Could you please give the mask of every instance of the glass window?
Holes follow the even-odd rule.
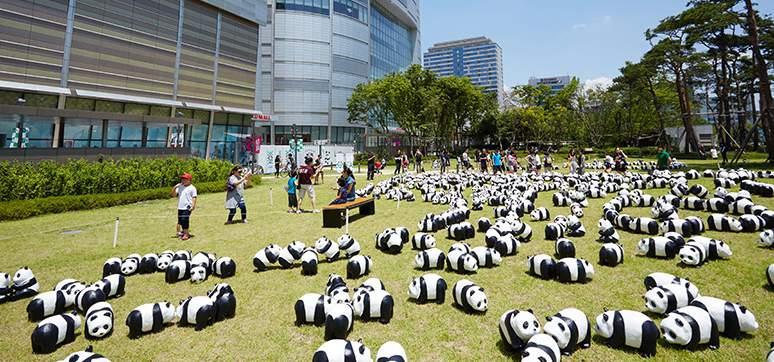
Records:
[[[151,148],[163,148],[167,146],[169,126],[165,124],[149,123],[146,125],[147,129],[147,136],[146,147]]]
[[[108,122],[107,143],[107,148],[139,148],[142,144],[142,122],[114,121],[112,120]]]
[[[329,15],[329,2],[326,0],[321,1],[313,0],[276,0],[276,9],[281,10],[301,11],[306,12],[315,13],[325,15]]]
[[[76,119],[63,119],[64,128],[63,147],[68,148],[73,148],[102,147],[102,120]]]
[[[209,128],[208,124],[199,124],[193,126],[191,131],[190,144],[192,155],[196,157],[204,158],[206,155],[206,143],[208,130]]]
[[[12,141],[12,136],[16,131],[19,125],[20,119],[21,118],[17,115],[4,114],[0,116],[0,148],[10,148]]]
[[[199,110],[195,110],[192,118],[201,121],[205,122],[209,122],[210,118],[210,112],[208,111]]]
[[[414,46],[413,32],[396,20],[388,16],[388,12],[382,10],[377,5],[371,7],[371,60],[371,79],[378,79],[385,75],[406,69],[412,63]]]
[[[368,12],[367,8],[359,3],[349,0],[334,0],[334,12],[342,15],[347,16],[362,22],[367,23],[367,18]]]

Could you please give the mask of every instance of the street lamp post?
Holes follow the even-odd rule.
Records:
[[[292,144],[294,152],[294,160],[296,167],[297,168],[299,164],[298,157],[298,149],[296,135],[296,126],[295,122],[292,126],[291,130],[292,134]]]

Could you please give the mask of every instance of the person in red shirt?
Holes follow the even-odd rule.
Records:
[[[312,182],[312,178],[315,176],[316,170],[312,164],[313,162],[312,158],[308,157],[305,160],[305,164],[298,169],[298,178],[299,190],[298,188],[299,204],[298,209],[300,210],[307,195],[309,196],[312,207],[312,212],[317,213],[320,211],[316,209],[316,198],[314,188]]]

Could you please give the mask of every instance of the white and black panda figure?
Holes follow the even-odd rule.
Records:
[[[324,236],[315,241],[315,248],[318,254],[325,256],[327,262],[332,262],[338,260],[340,254],[340,250],[338,244]]]
[[[702,185],[700,184],[694,184],[689,188],[688,193],[692,194],[699,198],[703,198],[702,199],[706,198],[709,193],[708,189]]]
[[[74,279],[65,279],[56,284],[54,291],[61,291],[69,295],[71,297],[66,299],[66,303],[65,307],[68,308],[74,305],[75,301],[75,296],[82,290],[88,286],[84,283]],[[3,279],[0,273],[0,280]],[[123,276],[120,277],[123,278]]]
[[[572,214],[568,219],[566,231],[567,236],[576,237],[581,237],[585,236],[586,232],[585,228],[581,222],[579,218]]]
[[[235,276],[236,270],[236,263],[232,258],[228,257],[220,257],[215,261],[213,271],[214,275],[220,278],[229,278]]]
[[[358,255],[351,257],[348,261],[346,269],[347,275],[347,279],[356,279],[364,276],[370,273],[372,268],[373,262],[370,256]]]
[[[359,294],[369,292],[376,290],[386,290],[386,289],[383,283],[380,279],[371,277],[365,280],[361,285],[354,289],[353,294],[353,299],[356,299]]]
[[[690,350],[695,350],[701,345],[707,344],[710,349],[714,350],[720,347],[719,333],[715,322],[707,311],[695,306],[685,306],[670,313],[666,318],[661,321],[660,326],[663,336],[668,343],[683,346]]]
[[[215,314],[214,321],[217,322],[234,317],[236,310],[236,298],[233,290],[228,283],[220,283],[207,293],[207,297],[211,299],[215,307]]]
[[[402,251],[403,243],[400,234],[391,229],[387,229],[381,233],[376,235],[376,243],[375,245],[377,249],[390,254],[397,254]]]
[[[97,353],[93,352],[93,346],[89,345],[84,351],[78,351],[74,352],[69,355],[64,359],[58,362],[110,362],[110,360],[102,355]]]
[[[653,289],[658,286],[661,286],[669,284],[677,284],[687,289],[690,294],[695,296],[699,296],[699,290],[696,285],[691,282],[687,279],[677,277],[671,274],[660,272],[656,272],[648,275],[644,280],[644,284],[647,290]]]
[[[556,266],[556,276],[558,281],[564,283],[569,283],[574,282],[585,283],[593,279],[594,274],[594,270],[593,266],[587,260],[568,257],[569,258],[563,258],[557,261]]]
[[[556,274],[556,261],[550,256],[546,254],[539,254],[537,255],[529,256],[527,260],[527,266],[529,274],[535,275],[545,280],[553,279]]]
[[[191,283],[200,283],[206,281],[208,277],[208,272],[206,267],[202,265],[193,265],[190,272],[190,279]]]
[[[659,232],[659,226],[658,222],[654,219],[646,217],[639,217],[632,220],[629,225],[629,231],[640,234],[657,235]]]
[[[766,248],[769,248],[774,247],[774,230],[770,229],[769,229],[762,231],[759,235],[758,246]]]
[[[114,274],[106,277],[94,283],[94,287],[95,286],[102,289],[107,299],[117,298],[123,296],[125,293],[126,279],[123,275],[119,274]]]
[[[311,362],[371,362],[372,359],[370,350],[360,341],[351,341],[340,339],[333,339],[322,344],[315,352]]]
[[[763,230],[766,225],[766,220],[762,217],[758,215],[751,215],[741,215],[738,219],[742,227],[742,232],[754,232],[758,231]]]
[[[192,260],[191,251],[187,250],[177,250],[173,255],[173,261],[178,260],[186,260],[190,261]]]
[[[566,224],[562,224],[553,222],[546,225],[544,230],[545,232],[545,240],[557,240],[560,238],[564,237],[566,229]]]
[[[570,355],[579,348],[589,348],[591,344],[591,325],[585,313],[575,308],[566,308],[552,316],[546,317],[547,322],[543,327],[544,333],[552,337],[556,342],[563,355]]]
[[[121,274],[121,267],[122,259],[115,257],[111,257],[104,262],[103,267],[103,274],[102,272],[103,277],[113,274]]]
[[[601,246],[599,253],[599,264],[606,266],[614,267],[624,262],[624,252],[622,244],[612,243],[606,243]]]
[[[103,302],[107,300],[107,298],[102,288],[98,286],[93,285],[87,287],[82,290],[76,295],[75,302],[76,307],[81,313],[85,313],[91,306],[99,302]]]
[[[142,256],[139,266],[138,271],[141,274],[148,274],[156,272],[157,268],[158,259],[158,255],[153,253],[149,253]]]
[[[486,233],[487,231],[492,225],[491,221],[487,218],[485,217],[481,217],[478,221],[478,232],[481,233]]]
[[[281,269],[289,269],[294,267],[296,259],[293,255],[293,253],[288,245],[288,247],[281,249],[278,255],[277,261]]]
[[[359,254],[361,250],[361,247],[358,241],[356,240],[348,234],[343,234],[338,240],[339,250],[344,252],[345,255],[348,259]]]
[[[276,263],[280,253],[281,249],[278,245],[274,244],[270,244],[263,248],[256,253],[253,258],[253,264],[257,272],[264,271],[268,269],[270,265]]]
[[[578,203],[574,203],[570,205],[570,214],[578,218],[582,218],[584,215],[583,206]]]
[[[472,225],[468,222],[460,222],[462,223],[454,224],[450,225],[447,230],[448,232],[448,238],[457,241],[461,241],[474,238],[475,236],[475,230]]]
[[[389,323],[393,316],[394,310],[394,299],[386,290],[375,290],[364,293],[359,293],[352,304],[354,308],[355,315],[359,318],[365,321],[376,320],[383,324]]]
[[[668,238],[660,236],[640,239],[637,245],[637,255],[650,257],[672,259],[678,252],[679,248],[674,241]]]
[[[446,257],[442,250],[435,248],[424,250],[417,253],[414,260],[415,267],[421,270],[425,270],[438,269],[443,270],[445,267],[445,263]]]
[[[502,257],[496,249],[492,248],[488,248],[484,246],[480,246],[478,247],[472,248],[471,253],[477,260],[477,263],[480,268],[491,268],[500,265],[502,261]]]
[[[408,292],[409,298],[414,299],[419,304],[424,304],[430,301],[434,301],[438,304],[443,304],[445,301],[445,293],[447,289],[447,284],[441,276],[433,273],[428,273],[416,278],[414,278],[409,286]]]
[[[31,343],[33,352],[37,354],[46,354],[54,352],[60,346],[74,341],[76,332],[80,329],[82,322],[80,316],[75,312],[62,314],[49,317],[38,323],[31,336]]]
[[[108,337],[113,333],[114,319],[114,314],[112,306],[106,302],[100,302],[91,306],[85,314],[84,321],[84,336],[88,339],[99,339]]]
[[[130,254],[122,261],[121,266],[121,273],[126,276],[130,276],[136,274],[139,268],[139,265],[142,257],[138,254]]]
[[[703,219],[696,216],[689,216],[685,218],[686,221],[691,224],[693,228],[692,233],[694,235],[696,235],[704,233],[705,229],[705,225]]]
[[[29,267],[25,266],[16,271],[12,278],[11,294],[10,292],[8,299],[14,301],[27,298],[36,295],[40,288],[40,286],[32,271]]]
[[[314,248],[306,248],[301,256],[301,271],[302,275],[312,276],[318,274],[318,254]]]
[[[471,254],[460,249],[453,249],[448,252],[447,257],[447,263],[449,268],[453,271],[460,273],[472,273],[478,271],[478,263],[476,257]]]
[[[703,264],[708,260],[708,256],[707,251],[704,246],[699,243],[695,241],[691,241],[681,248],[679,252],[679,256],[682,264],[689,266],[699,266]]]
[[[517,254],[521,246],[521,242],[514,235],[508,234],[497,239],[491,247],[498,251],[501,256],[511,256]]]
[[[298,326],[305,324],[313,324],[317,326],[322,326],[325,322],[325,311],[328,306],[332,304],[331,297],[314,293],[308,293],[299,298],[296,302],[294,308],[296,319],[295,324]]]
[[[564,194],[557,192],[552,195],[552,198],[553,206],[557,207],[562,206],[569,206],[571,200],[564,195]]]
[[[144,304],[131,311],[128,315],[125,323],[129,329],[129,338],[137,338],[146,333],[156,333],[162,330],[165,324],[173,323],[175,316],[175,308],[170,302],[166,302]]]
[[[454,284],[452,293],[455,304],[467,313],[485,313],[488,307],[487,297],[484,291],[485,290],[468,279],[463,279]]]
[[[299,260],[301,255],[304,250],[305,250],[306,246],[303,242],[296,240],[290,243],[287,247],[287,251],[291,254],[294,260]]]
[[[408,361],[407,355],[404,348],[398,343],[393,341],[389,341],[385,343],[378,349],[376,357],[376,362],[404,362]]]
[[[605,243],[617,243],[620,241],[620,237],[617,231],[614,227],[610,221],[603,219],[599,219],[598,226],[599,230],[598,232],[599,236],[598,241]]]
[[[456,242],[450,246],[449,251],[458,250],[462,251],[466,253],[470,253],[471,249],[472,251],[471,245],[465,242]]]
[[[533,221],[542,221],[549,220],[550,218],[550,212],[547,208],[543,207],[541,207],[534,209],[530,214],[530,219]]]
[[[660,232],[663,234],[667,232],[674,232],[679,234],[685,237],[690,237],[693,233],[694,229],[694,225],[690,222],[684,219],[670,219],[665,221],[660,224]]]
[[[521,361],[526,362],[559,362],[561,358],[560,350],[556,341],[550,336],[546,334],[540,333],[530,338],[521,354]]]
[[[51,316],[64,313],[70,305],[71,307],[76,296],[60,291],[47,291],[37,295],[32,299],[31,299],[26,308],[28,320],[33,322],[37,322]]]
[[[774,342],[771,342],[770,344],[770,348],[771,348],[768,352],[766,356],[766,362],[774,362]]]
[[[401,239],[401,244],[405,244],[409,242],[409,232],[408,228],[400,226],[398,227],[393,228],[393,231],[399,235]]]
[[[561,238],[555,241],[555,254],[559,259],[564,258],[570,258],[575,257],[576,251],[574,243],[570,240],[565,238]]]
[[[328,280],[326,284],[325,294],[330,297],[331,297],[332,301],[336,303],[340,302],[349,303],[351,300],[349,294],[349,290],[344,279],[340,275],[336,274],[330,274]]]
[[[679,284],[671,283],[655,287],[647,291],[644,296],[645,306],[648,310],[654,313],[665,315],[690,304],[699,295],[694,295],[686,288]]]
[[[734,339],[741,339],[743,333],[753,333],[758,330],[759,325],[753,313],[744,306],[717,298],[705,296],[700,296],[693,300],[690,305],[698,307],[707,311],[718,326],[718,330],[723,336]]]
[[[598,335],[607,340],[610,345],[615,348],[621,348],[625,346],[631,347],[637,349],[642,356],[649,357],[655,356],[657,344],[660,334],[658,327],[649,317],[640,312],[628,310],[617,310],[615,311],[605,311],[596,318],[595,330]]]
[[[212,271],[212,266],[216,259],[216,255],[205,252],[199,251],[192,257],[191,262],[192,266],[198,265],[202,266],[206,269],[208,274]]]
[[[348,335],[353,329],[354,318],[354,314],[352,305],[344,303],[336,303],[334,304],[329,304],[325,309],[324,338],[326,341],[334,339],[346,339]]]
[[[165,271],[168,266],[170,265],[173,260],[174,253],[170,250],[166,250],[160,254],[156,265],[157,271],[161,272]]]
[[[198,332],[214,321],[215,313],[215,309],[213,301],[209,297],[203,296],[197,296],[184,299],[176,309],[175,315],[180,325],[193,325]]]
[[[694,236],[688,240],[688,243],[692,241],[702,245],[707,253],[708,260],[729,259],[733,254],[731,250],[729,245],[723,241],[709,238],[701,236]]]
[[[529,339],[533,336],[541,332],[541,326],[531,309],[523,310],[517,310],[513,309],[505,312],[499,319],[499,331],[502,342],[506,349],[514,351],[522,351]]]
[[[191,271],[192,267],[190,261],[181,259],[179,260],[175,260],[169,265],[165,271],[165,282],[171,284],[180,281],[190,279],[191,275]]]
[[[766,275],[768,283],[769,289],[774,289],[774,262],[767,267],[766,271]]]
[[[708,230],[720,231],[733,232],[738,232],[742,231],[742,226],[741,222],[737,219],[726,215],[720,214],[712,214],[708,216],[707,222],[707,226]]]
[[[413,235],[412,240],[412,248],[416,250],[424,250],[436,247],[436,241],[435,237],[431,234],[419,232]]]

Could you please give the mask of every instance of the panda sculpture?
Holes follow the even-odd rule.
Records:
[[[365,321],[378,320],[383,324],[389,323],[393,316],[394,311],[394,299],[386,290],[375,290],[373,291],[358,294],[357,298],[352,303],[355,315]]]
[[[213,274],[218,277],[223,278],[229,278],[235,276],[236,270],[236,263],[232,258],[228,257],[220,257],[215,261],[213,269]]]
[[[647,291],[644,296],[645,306],[648,310],[654,313],[665,315],[690,304],[699,295],[694,295],[686,288],[679,284],[671,283],[655,287]]]
[[[670,259],[674,258],[677,253],[679,248],[674,241],[666,237],[656,236],[655,237],[645,238],[638,241],[636,254],[638,255],[650,257]]]
[[[571,355],[579,348],[589,348],[591,344],[591,325],[585,313],[575,308],[566,308],[552,316],[546,317],[547,322],[543,327],[544,333],[550,335],[556,342],[563,355]]]
[[[557,261],[556,266],[556,276],[558,281],[564,283],[569,283],[574,282],[585,283],[593,278],[594,272],[593,266],[587,261],[583,259],[571,258],[564,258]]]
[[[556,272],[556,261],[550,256],[546,254],[539,254],[537,255],[529,256],[527,260],[527,266],[529,274],[535,275],[541,278],[546,280],[555,278]]]
[[[63,360],[58,361],[60,362],[109,362],[111,361],[103,356],[103,355],[93,352],[93,348],[91,345],[83,351],[77,351],[70,354]]]
[[[314,293],[308,293],[299,298],[294,305],[294,309],[296,317],[295,325],[299,326],[305,324],[313,324],[317,326],[321,326],[325,323],[326,309],[332,302],[330,297]]]
[[[601,246],[599,253],[599,264],[607,266],[614,267],[624,262],[624,253],[622,244],[612,243],[606,243]]]
[[[365,345],[358,341],[351,341],[340,339],[333,339],[322,344],[315,352],[312,359],[312,362],[331,362],[335,361],[358,362],[372,362],[371,352]]]
[[[566,224],[562,224],[553,222],[546,225],[544,231],[545,229],[545,240],[556,240],[563,237],[565,234],[566,228]]]
[[[214,321],[217,322],[234,317],[235,315],[237,302],[233,289],[226,283],[218,283],[212,290],[208,291],[207,295],[213,302],[215,309],[215,314]]]
[[[180,260],[185,260],[190,261],[192,260],[191,251],[187,250],[179,250],[173,253],[173,261]]]
[[[338,260],[340,254],[340,250],[338,244],[324,236],[315,241],[315,248],[318,253],[325,256],[327,262],[332,262]]]
[[[349,289],[341,276],[337,274],[330,274],[328,280],[326,284],[325,295],[330,296],[333,302],[341,302],[350,303]]]
[[[499,252],[501,256],[511,256],[517,254],[521,246],[521,243],[518,238],[510,234],[508,234],[498,238],[493,245],[488,246],[493,248]]]
[[[181,259],[172,261],[165,271],[165,283],[173,283],[191,278],[191,273],[192,267],[190,261]]]
[[[156,267],[157,271],[162,272],[164,272],[171,263],[173,260],[174,253],[172,251],[168,250],[159,254],[159,258],[158,258]]]
[[[599,230],[598,232],[599,236],[598,241],[605,243],[616,243],[620,241],[620,237],[616,229],[615,229],[610,221],[603,219],[599,219],[598,226]]]
[[[30,297],[35,295],[38,293],[40,286],[32,271],[29,267],[25,266],[17,270],[12,277],[12,281],[11,292],[9,296],[9,300],[18,300]]]
[[[769,229],[762,231],[759,235],[758,246],[766,248],[769,248],[774,247],[774,230],[770,229]]]
[[[287,250],[293,258],[295,260],[301,259],[300,258],[301,254],[306,247],[306,246],[303,242],[296,240],[294,241],[293,241],[287,246]]]
[[[472,248],[470,253],[477,259],[477,265],[481,268],[491,268],[500,265],[502,261],[502,258],[500,254],[496,249],[492,248],[488,248],[484,246],[480,246],[478,247]]]
[[[131,311],[128,315],[125,323],[129,329],[129,338],[137,338],[146,333],[156,333],[162,330],[165,324],[173,323],[176,315],[175,307],[170,302],[166,302],[144,304]]]
[[[65,279],[56,284],[54,291],[61,291],[68,295],[68,299],[67,297],[66,300],[65,308],[71,308],[75,303],[75,296],[88,286],[84,283],[74,279]]]
[[[492,225],[491,221],[487,218],[486,217],[482,217],[477,221],[478,227],[478,232],[482,233],[486,233]]]
[[[370,256],[358,255],[352,257],[348,260],[346,269],[347,273],[347,279],[356,279],[369,274],[372,268],[373,262]]]
[[[114,314],[112,306],[106,302],[98,302],[91,306],[85,314],[84,319],[84,336],[88,339],[99,339],[107,337],[111,335],[113,331],[114,321]]]
[[[416,250],[425,250],[430,249],[436,247],[436,241],[435,237],[431,234],[423,233],[420,232],[413,235],[412,240],[412,248]]]
[[[463,279],[454,284],[452,293],[455,304],[467,313],[477,313],[475,312],[485,313],[488,306],[487,298],[483,288],[480,287],[471,281],[466,279]]]
[[[121,273],[126,276],[130,276],[136,274],[139,268],[139,265],[142,257],[138,254],[130,254],[122,261],[121,266]]]
[[[269,265],[277,262],[281,249],[278,245],[274,244],[270,244],[260,250],[254,255],[253,262],[254,267],[258,271],[264,271],[268,269]]]
[[[138,271],[141,274],[148,274],[156,272],[157,268],[158,260],[158,255],[153,253],[149,253],[142,256],[139,266]]]
[[[345,255],[348,259],[359,254],[361,250],[361,247],[358,241],[353,238],[348,234],[343,234],[338,240],[339,250],[344,252]]]
[[[450,269],[456,272],[461,273],[472,273],[478,271],[478,265],[476,257],[462,249],[456,249],[456,248],[449,251],[447,255],[447,262]]]
[[[688,242],[692,241],[698,243],[703,247],[706,252],[708,260],[729,259],[733,254],[731,250],[729,245],[723,241],[709,238],[701,236],[695,236],[687,240]]]
[[[72,306],[76,297],[63,291],[47,291],[37,295],[32,299],[31,299],[26,308],[28,319],[33,322],[37,322],[51,316],[64,313],[68,307]]]
[[[682,264],[689,266],[700,266],[708,260],[708,255],[707,251],[704,246],[699,243],[695,241],[691,241],[681,248],[679,252],[679,256]]]
[[[648,275],[644,280],[644,284],[647,291],[656,287],[671,284],[675,284],[679,285],[688,290],[688,293],[694,296],[699,296],[699,290],[696,285],[691,282],[687,279],[677,277],[671,274],[660,272],[656,272]]]
[[[707,226],[708,230],[720,231],[733,232],[738,232],[742,231],[742,226],[741,222],[737,219],[730,216],[725,215],[721,214],[712,214],[708,216],[707,222]]]
[[[576,252],[574,243],[570,240],[565,238],[561,238],[555,241],[555,255],[559,258],[570,258],[575,257]]]
[[[112,257],[107,259],[103,265],[103,274],[102,272],[103,277],[113,274],[121,274],[121,266],[122,260],[116,257]]]
[[[539,333],[530,338],[521,354],[521,362],[557,362],[561,360],[560,350],[556,341],[550,335]]]
[[[766,272],[767,282],[768,280],[768,285],[770,289],[774,289],[774,262],[767,267]]]
[[[430,301],[434,301],[438,304],[443,304],[445,301],[445,293],[447,289],[447,282],[440,276],[433,273],[428,273],[416,278],[414,278],[409,286],[408,292],[409,298],[414,299],[419,304],[424,304]]]
[[[112,274],[94,283],[94,286],[101,288],[107,299],[117,298],[123,296],[125,293],[126,278],[120,274]]]
[[[505,312],[499,319],[499,331],[503,345],[508,349],[515,351],[521,351],[531,337],[541,332],[541,326],[531,309],[523,310],[517,310],[513,309]]]
[[[475,230],[471,224],[467,222],[460,222],[462,223],[453,224],[447,227],[448,233],[448,238],[453,240],[460,241],[470,239],[475,237]]]
[[[335,303],[328,305],[325,309],[324,338],[326,341],[334,339],[346,339],[349,333],[352,331],[354,319],[352,305],[345,303]]]
[[[402,240],[401,235],[392,229],[387,229],[381,233],[376,235],[376,248],[386,253],[393,254],[399,254],[402,250],[403,244]]]
[[[87,287],[82,290],[76,295],[75,302],[76,307],[80,312],[84,313],[93,305],[99,302],[103,302],[107,300],[107,298],[102,288],[99,286],[92,285]]]
[[[631,347],[637,349],[641,355],[648,357],[656,355],[657,342],[660,337],[660,332],[656,324],[648,317],[644,314],[640,312],[628,310],[618,310],[614,311],[607,311],[597,316],[596,320],[595,329],[596,333],[608,341],[611,346],[615,348],[621,348],[625,346]]]
[[[193,265],[190,272],[190,279],[191,283],[200,283],[206,281],[208,277],[208,270],[205,266],[201,265]]]
[[[693,300],[689,305],[698,307],[707,311],[715,322],[717,324],[718,330],[723,336],[734,339],[738,339],[742,338],[742,333],[753,333],[758,330],[759,325],[753,313],[744,306],[713,297],[701,296]]]
[[[215,313],[215,309],[213,301],[209,297],[203,296],[195,296],[184,299],[176,309],[175,316],[181,325],[191,325],[195,326],[195,330],[199,331],[203,329],[214,321]]]
[[[533,221],[542,221],[549,220],[550,218],[550,213],[548,209],[544,207],[540,207],[535,209],[530,213],[530,219]]]
[[[312,276],[317,274],[318,270],[318,254],[314,248],[306,248],[301,255],[301,271],[302,275]]]
[[[49,317],[38,323],[31,336],[31,342],[33,353],[46,354],[53,352],[60,346],[74,341],[76,332],[80,329],[82,322],[80,316],[75,312],[62,314]]]
[[[698,307],[692,306],[684,306],[670,313],[666,318],[661,321],[660,326],[663,336],[668,343],[682,346],[692,350],[698,349],[699,345],[707,344],[710,349],[714,350],[720,348],[719,332],[715,322],[707,311]]]
[[[296,258],[293,256],[294,252],[289,245],[288,247],[281,249],[278,255],[277,261],[281,269],[288,269],[292,268],[295,264]]]
[[[432,248],[430,249],[424,250],[417,253],[414,260],[415,267],[421,270],[439,269],[442,270],[445,268],[445,264],[446,256],[443,251],[437,248]]]
[[[359,294],[360,294],[377,290],[386,290],[381,280],[377,278],[368,278],[359,286],[353,291],[353,299],[356,299]]]
[[[408,359],[405,350],[399,343],[392,341],[388,341],[383,344],[377,351],[376,360],[378,362],[404,362],[408,361]]]

